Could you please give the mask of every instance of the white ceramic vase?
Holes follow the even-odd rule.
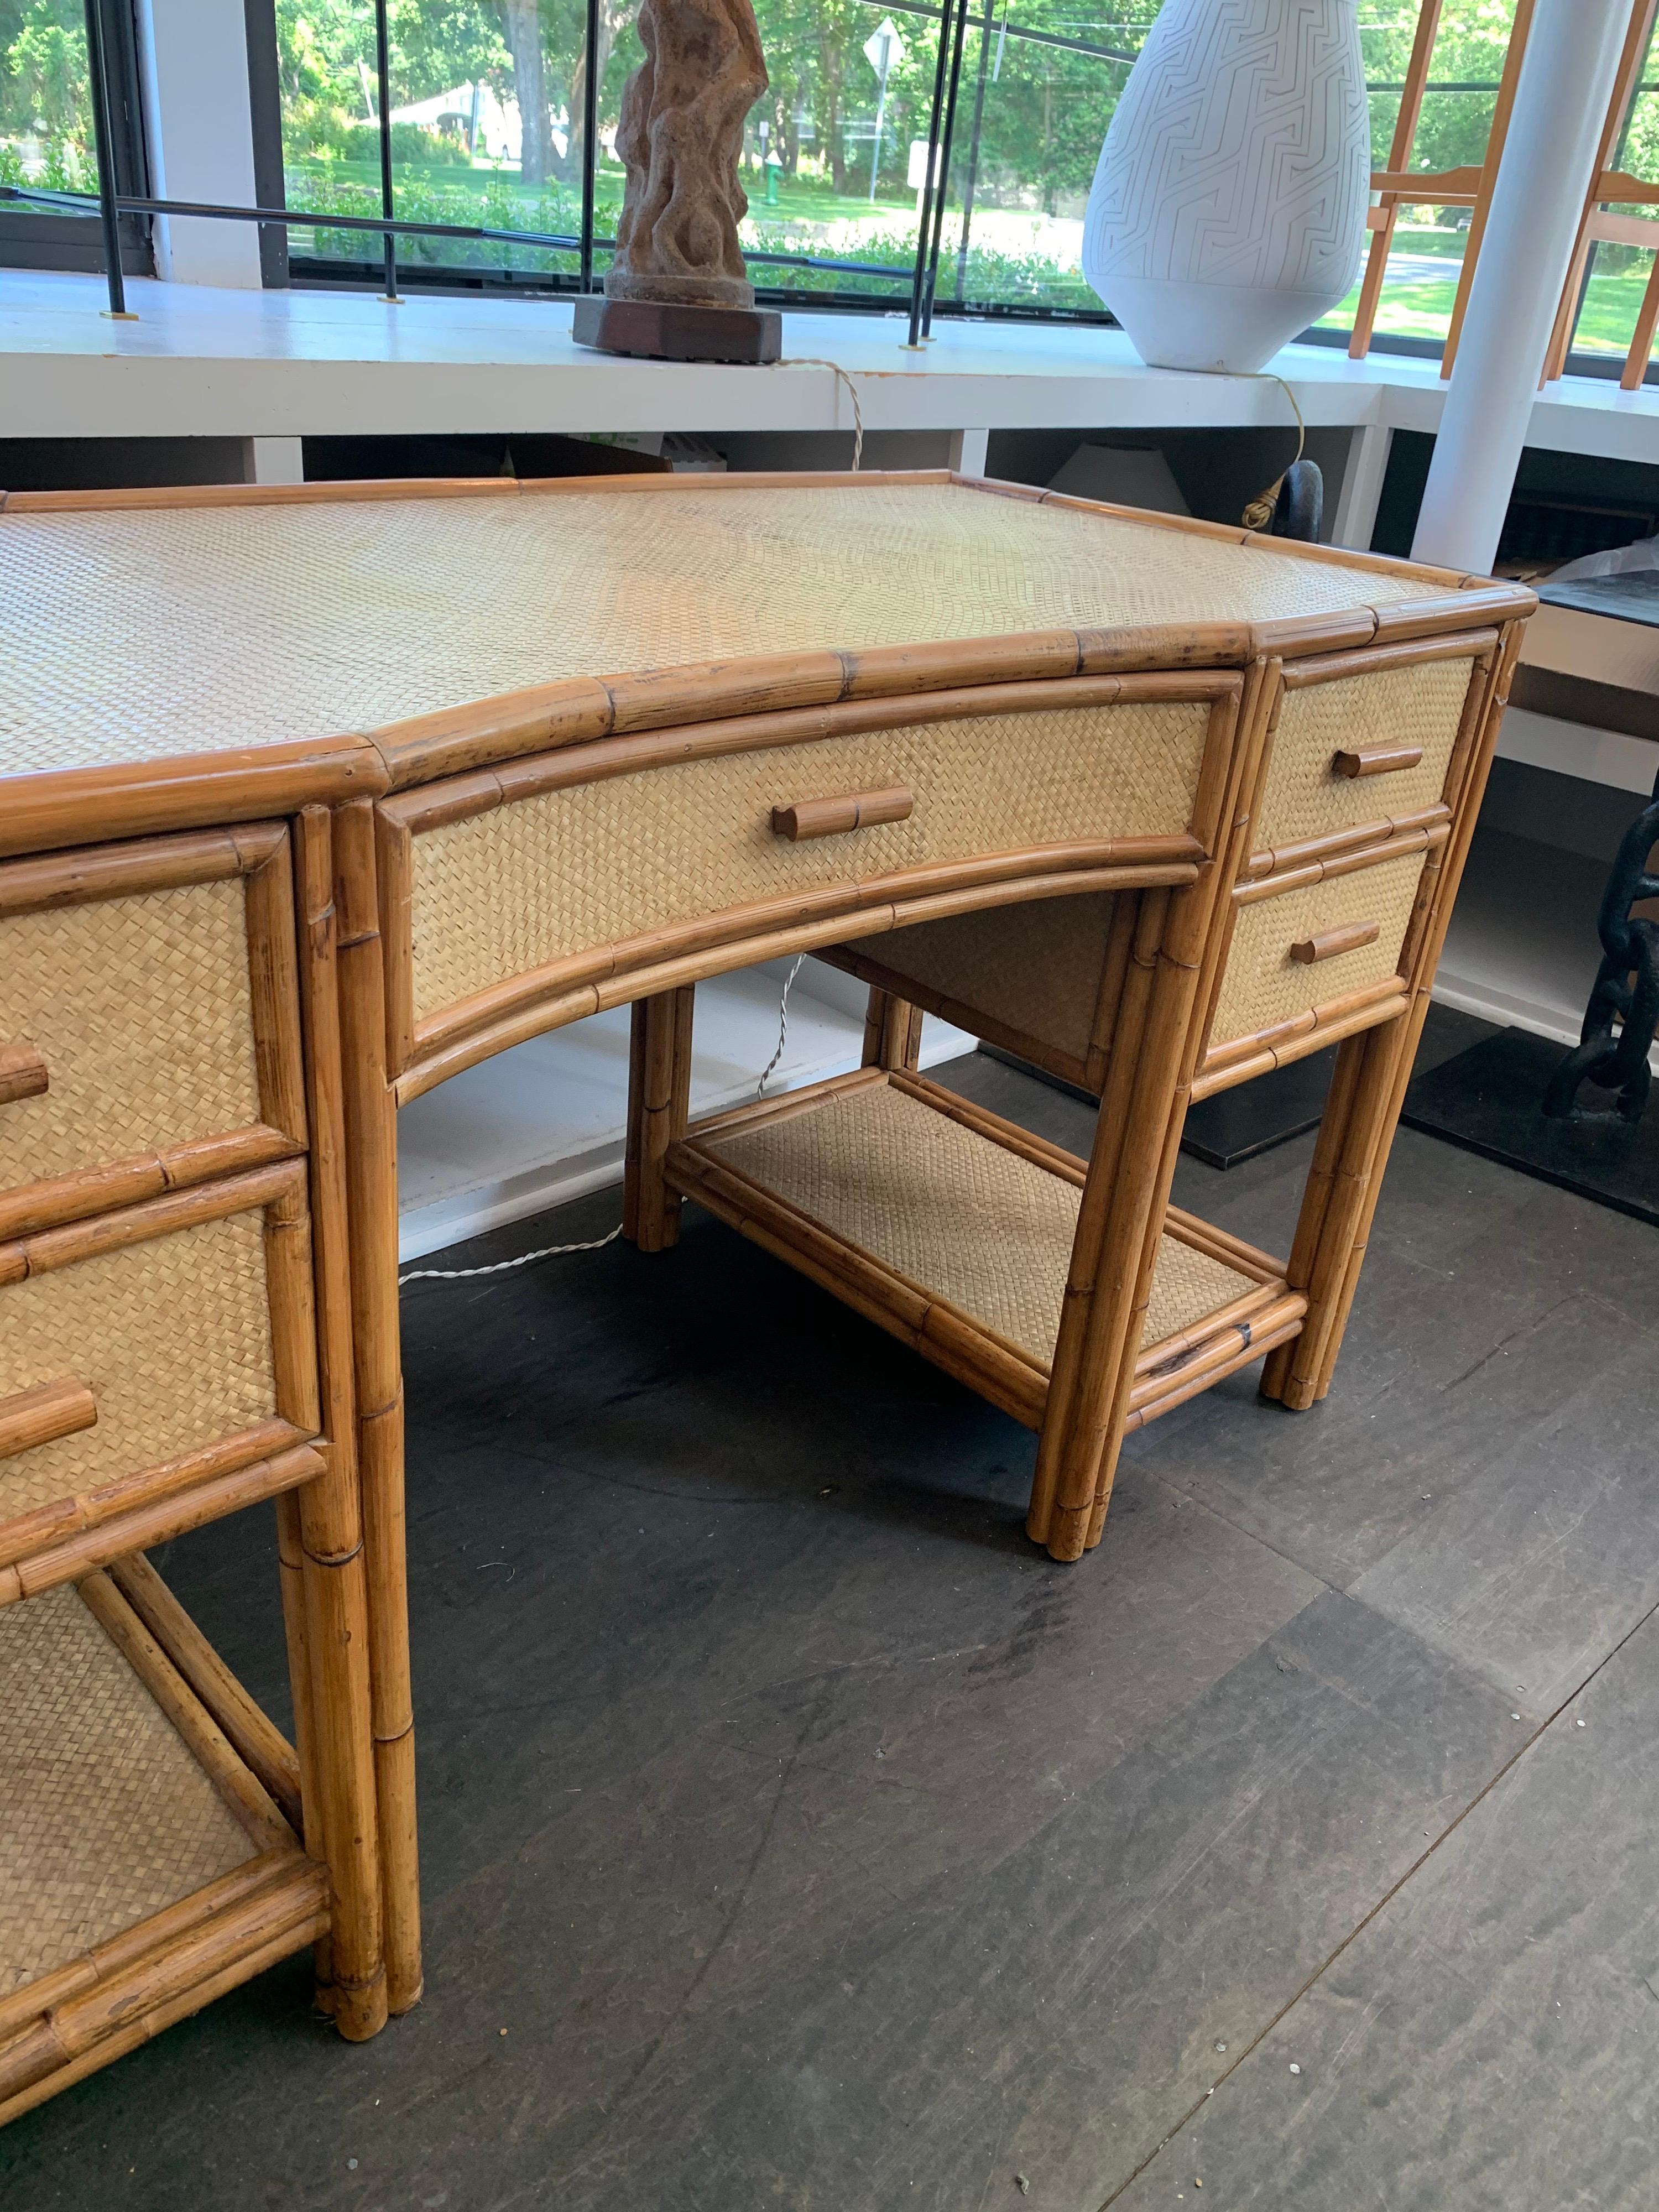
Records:
[[[1110,122],[1089,198],[1083,248],[1083,272],[1149,365],[1251,373],[1344,296],[1358,274],[1370,188],[1370,128],[1355,0],[1164,0]]]

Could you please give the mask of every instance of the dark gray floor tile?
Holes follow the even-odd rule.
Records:
[[[1659,2198],[1659,1630],[1649,1621],[1547,1730],[1120,2198],[1120,2212],[1186,2205],[1304,2212],[1375,2205],[1392,2212],[1646,2212]]]
[[[757,1980],[723,1952],[629,2091],[586,2137],[567,2201],[597,2208],[626,2190],[675,2207],[786,2204],[871,2212],[913,2203],[930,2212],[1005,2200],[1015,2172],[1026,2173],[1033,2207],[1092,2212],[1110,2178],[1124,2179],[1224,2067],[1212,2044],[1255,2036],[1498,1765],[1514,1729],[1500,1698],[1440,1664],[1414,1638],[1328,1593],[1107,1775],[1056,1806],[1036,1833],[972,1875],[948,1875]]]

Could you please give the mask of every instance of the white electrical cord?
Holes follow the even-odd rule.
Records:
[[[459,1270],[417,1269],[398,1275],[398,1287],[418,1279],[460,1279],[495,1274],[519,1267],[545,1258],[603,1249],[618,1237],[622,1232],[620,1224],[598,1240],[541,1248],[499,1263]]]
[[[764,1095],[766,1085],[782,1056],[787,1041],[787,1003],[790,990],[805,956],[802,954],[795,957],[784,981],[780,998],[778,1040],[775,1050],[760,1077],[755,1094],[757,1100]]]
[[[854,473],[860,471],[864,432],[861,410],[856,386],[850,374],[836,362],[818,357],[787,357],[769,364],[775,368],[812,366],[830,369],[848,392],[854,421],[854,443],[851,466]]]
[[[501,1262],[465,1269],[414,1269],[398,1276],[398,1287],[422,1279],[457,1280],[493,1275],[520,1267],[546,1258],[605,1249],[622,1234],[621,1224],[599,1239],[540,1248]],[[759,1079],[755,1094],[757,1099],[763,1095],[767,1083],[781,1058],[787,1042],[787,1003],[790,989],[805,957],[805,953],[795,957],[784,981],[780,998],[778,1045]]]

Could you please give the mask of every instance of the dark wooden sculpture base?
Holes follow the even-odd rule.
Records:
[[[765,364],[777,361],[781,355],[781,317],[777,311],[610,300],[598,295],[582,295],[575,301],[572,337],[579,344],[620,354],[684,362],[712,362]]]

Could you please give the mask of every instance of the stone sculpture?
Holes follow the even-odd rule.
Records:
[[[625,87],[616,145],[628,174],[614,263],[605,281],[605,298],[579,301],[574,334],[580,343],[674,359],[775,360],[780,350],[781,318],[756,311],[737,231],[749,204],[738,176],[744,118],[769,81],[750,0],[642,0],[637,28],[647,55]]]

